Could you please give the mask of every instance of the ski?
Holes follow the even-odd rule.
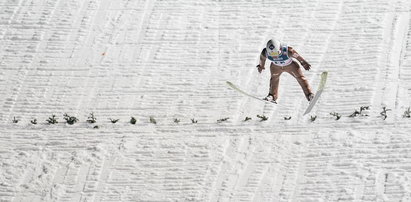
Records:
[[[317,102],[322,93],[325,86],[326,80],[327,80],[328,72],[322,72],[321,76],[321,80],[316,93],[314,97],[311,101],[303,115],[303,116],[307,114],[312,110],[314,106]]]
[[[267,100],[265,100],[256,96],[250,94],[242,90],[235,85],[229,81],[225,81],[227,82],[225,83],[233,89],[249,97],[259,100],[264,102],[273,104],[277,104],[276,102],[272,102]]]

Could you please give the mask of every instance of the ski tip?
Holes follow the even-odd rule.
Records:
[[[229,81],[226,81],[226,83],[228,86],[235,87],[235,85]]]
[[[226,81],[226,85],[227,84],[231,86],[233,86],[235,85],[231,82],[230,81]]]

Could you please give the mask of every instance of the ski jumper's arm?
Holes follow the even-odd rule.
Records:
[[[309,70],[311,69],[311,65],[302,57],[291,47],[288,48],[289,55],[290,55],[294,58],[298,60],[304,68],[305,70]]]
[[[264,48],[261,53],[260,55],[259,64],[257,66],[259,73],[261,73],[261,71],[265,69],[264,65],[265,67],[266,57],[266,48]]]

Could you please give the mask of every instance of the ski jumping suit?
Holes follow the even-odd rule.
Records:
[[[295,58],[302,62],[306,61],[296,52],[286,45],[281,45],[281,54],[277,57],[273,57],[267,54],[266,48],[263,49],[260,56],[260,60],[259,65],[264,69],[265,62],[267,57],[271,61],[270,70],[271,74],[270,85],[270,89],[269,93],[273,96],[274,100],[277,100],[278,96],[278,91],[280,75],[284,72],[287,72],[293,76],[297,80],[303,91],[308,101],[311,93],[313,94],[312,90],[306,78],[303,74],[299,63],[292,59]],[[293,58],[288,55],[291,54]]]

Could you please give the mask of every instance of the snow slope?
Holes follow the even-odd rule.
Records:
[[[164,0],[1,0],[0,8],[0,201],[411,201],[411,119],[402,117],[411,103],[411,3],[407,0],[346,1],[336,0],[295,1],[233,0],[226,1]],[[302,116],[307,104],[300,88],[294,78],[283,73],[281,79],[279,106],[264,103],[242,95],[226,86],[227,79],[261,98],[268,92],[269,73],[266,69],[261,75],[255,69],[259,54],[266,41],[275,35],[293,47],[313,65],[312,71],[304,72],[315,90],[318,84],[320,72],[329,71],[327,86],[318,104],[309,116]],[[73,125],[64,124],[63,113],[77,116],[81,120]],[[370,106],[363,116],[347,117],[362,106]],[[60,124],[50,125],[45,122],[53,113],[59,117]],[[97,124],[85,123],[91,112],[97,116]],[[390,109],[385,120],[380,114],[384,106]],[[264,115],[270,118],[262,123],[255,115]],[[136,117],[137,125],[129,124],[130,116]],[[331,112],[342,114],[341,119],[335,120]],[[217,120],[227,117],[231,119],[220,124]],[[113,125],[108,118],[121,120]],[[37,126],[29,123],[34,119],[39,120]],[[157,124],[150,123],[150,116],[156,120]],[[21,121],[12,124],[13,117]],[[313,123],[310,116],[318,116]],[[197,120],[198,124],[192,124],[191,119]],[[253,120],[243,122],[247,116]]]

